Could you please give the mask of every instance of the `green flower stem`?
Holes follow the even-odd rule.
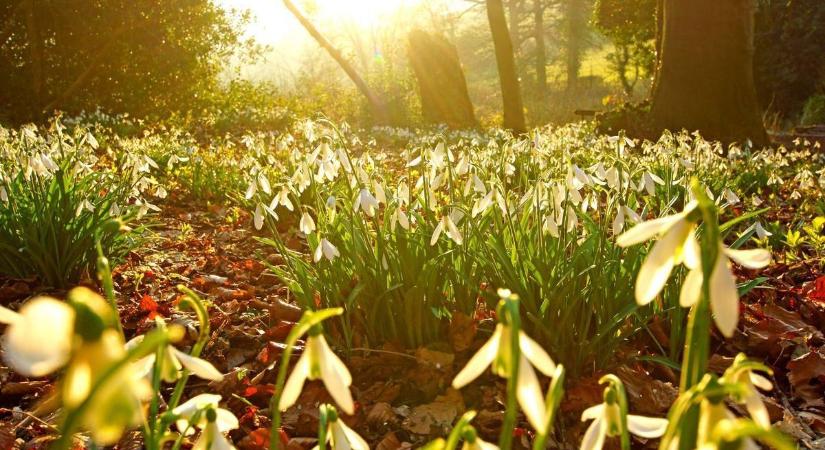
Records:
[[[506,326],[510,327],[510,332],[512,337],[510,341],[509,358],[507,361],[511,366],[508,368],[506,409],[502,425],[502,430],[499,439],[499,448],[502,450],[510,450],[512,447],[513,433],[515,425],[518,406],[517,401],[518,373],[520,357],[519,339],[520,323],[520,316],[517,298],[512,296],[507,299],[502,299],[499,310],[502,314],[502,319],[507,321]]]
[[[111,269],[108,259],[104,256],[101,242],[100,242],[99,238],[96,242],[97,254],[98,254],[97,265],[98,276],[103,288],[105,296],[114,313],[116,326],[119,333],[125,340],[125,335],[122,326],[119,313],[118,306],[114,290]]]

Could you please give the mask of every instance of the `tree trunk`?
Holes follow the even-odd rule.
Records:
[[[284,5],[296,18],[306,30],[330,55],[341,67],[358,89],[366,98],[370,106],[375,121],[380,124],[385,124],[389,123],[389,115],[385,104],[369,87],[349,62],[343,56],[338,49],[333,46],[315,27],[302,13],[291,0],[283,0]]]
[[[487,14],[493,39],[503,101],[503,126],[517,133],[522,133],[526,131],[525,119],[519,81],[517,76],[512,43],[510,37],[503,7],[502,0],[486,0]]]
[[[536,81],[537,94],[543,102],[546,98],[547,87],[546,56],[546,45],[544,35],[544,19],[545,5],[543,0],[534,0],[534,8],[533,12],[534,16],[535,61]]]
[[[443,123],[453,128],[465,128],[477,126],[472,103],[469,96],[466,80],[461,66],[456,48],[444,37],[429,34],[420,30],[413,30],[409,35],[408,53],[411,66],[418,81],[423,113],[426,120],[435,123]]]
[[[572,91],[576,86],[578,81],[581,63],[584,35],[587,19],[584,5],[582,0],[565,0],[566,28],[565,26],[566,42],[566,53],[567,90]]]
[[[661,62],[658,66],[651,113],[651,123],[656,131],[664,129],[677,130],[699,130],[705,138],[727,142],[742,141],[749,138],[757,145],[768,143],[755,90],[753,71],[753,33],[755,5],[754,0],[665,0]]]

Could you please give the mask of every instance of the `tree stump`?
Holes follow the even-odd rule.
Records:
[[[432,123],[442,123],[452,128],[465,128],[477,126],[472,103],[469,97],[465,76],[460,64],[456,48],[444,37],[430,34],[420,30],[414,30],[409,33],[408,54],[409,60],[418,83],[424,119]]]

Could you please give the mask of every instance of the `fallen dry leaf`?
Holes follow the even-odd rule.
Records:
[[[812,351],[789,362],[787,365],[789,371],[788,378],[791,384],[794,394],[805,401],[806,406],[825,406],[825,400],[823,400],[823,388],[825,381],[825,355],[820,351]]]
[[[449,388],[445,394],[436,398],[434,402],[413,408],[408,418],[401,424],[406,430],[419,435],[436,435],[447,434],[454,420],[459,414],[463,413],[465,408],[462,396],[456,389]]]

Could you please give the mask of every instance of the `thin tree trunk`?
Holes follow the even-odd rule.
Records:
[[[283,0],[284,5],[296,18],[306,30],[330,55],[341,67],[358,89],[366,98],[369,104],[376,122],[380,124],[385,124],[389,122],[389,118],[386,106],[382,100],[375,94],[352,66],[343,56],[338,49],[331,44],[302,13],[291,0]]]
[[[758,145],[768,143],[756,95],[753,71],[754,0],[693,0],[689,3],[682,0],[665,0],[661,62],[658,68],[651,112],[651,123],[656,131],[664,129],[677,130],[699,130],[704,137],[725,142],[742,141],[749,138]]]
[[[487,14],[493,39],[503,101],[503,115],[504,127],[519,133],[526,132],[526,126],[519,81],[517,76],[513,48],[505,16],[502,0],[486,0]]]
[[[544,19],[545,5],[543,0],[534,0],[534,8],[533,12],[534,16],[535,60],[536,82],[537,93],[541,101],[546,99],[547,86],[546,55],[546,46],[544,34]]]

